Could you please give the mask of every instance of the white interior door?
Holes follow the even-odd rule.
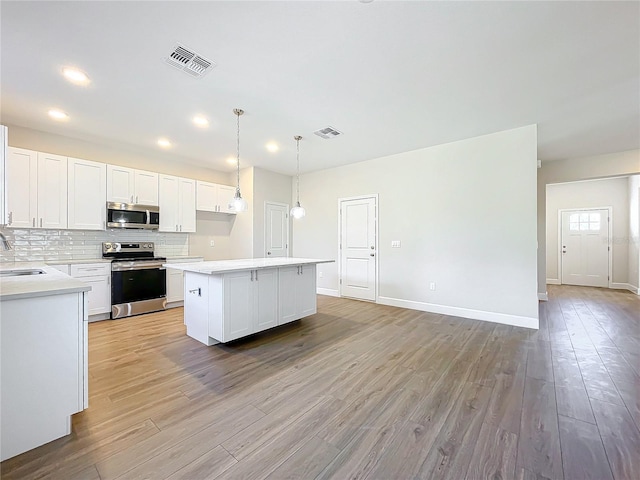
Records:
[[[597,210],[579,210],[562,212],[561,221],[561,245],[562,283],[572,285],[602,287],[608,287],[609,267],[609,212],[605,209]]]
[[[289,206],[285,204],[266,202],[265,205],[265,257],[288,257],[289,210]]]
[[[340,200],[340,295],[365,300],[376,301],[377,268],[376,206],[376,197]]]

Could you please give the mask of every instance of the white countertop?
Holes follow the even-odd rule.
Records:
[[[235,271],[263,269],[290,266],[313,264],[331,263],[335,260],[319,259],[293,258],[289,257],[280,257],[278,258],[263,258],[215,261],[210,261],[195,263],[170,263],[164,264],[164,267],[189,272],[205,274],[218,274]]]
[[[188,261],[192,262],[197,261],[204,261],[204,258],[200,256],[174,256],[170,257],[167,257],[167,262],[174,263],[178,263],[182,261]]]
[[[14,263],[6,263],[0,264],[0,271],[39,269],[44,271],[44,274],[7,277],[0,277],[0,301],[19,299],[81,292],[91,290],[91,286],[79,280],[73,278],[53,268],[37,262],[18,262]]]
[[[67,265],[82,264],[105,263],[111,263],[111,259],[99,258],[92,259],[73,259],[65,260],[45,261],[44,263],[47,265]]]

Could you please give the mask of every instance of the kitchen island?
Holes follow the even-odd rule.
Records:
[[[185,275],[184,315],[187,335],[209,346],[234,340],[271,328],[291,322],[316,313],[316,264],[334,262],[329,260],[282,257],[250,259],[165,264],[165,268],[183,270]]]

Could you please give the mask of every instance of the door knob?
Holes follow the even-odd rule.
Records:
[[[376,255],[373,253],[371,253],[370,256],[373,257]]]

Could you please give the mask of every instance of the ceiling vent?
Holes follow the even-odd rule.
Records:
[[[177,44],[173,51],[165,58],[165,62],[174,67],[181,70],[193,77],[200,78],[210,71],[215,65],[215,63],[196,53],[192,50],[180,44]]]
[[[343,133],[337,130],[332,127],[328,126],[328,127],[323,128],[316,131],[314,133],[322,138],[327,139],[331,139],[336,137],[342,134]]]

